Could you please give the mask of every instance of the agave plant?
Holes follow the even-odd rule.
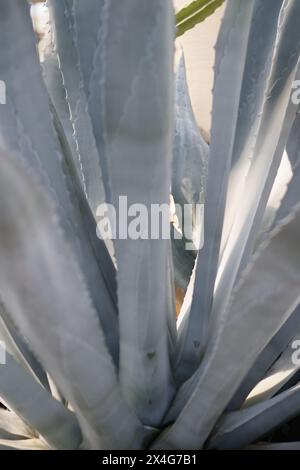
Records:
[[[272,440],[272,431],[300,413],[299,361],[292,361],[293,348],[300,335],[300,280],[299,113],[292,97],[294,82],[299,76],[300,29],[298,23],[300,4],[299,0],[228,0],[216,47],[211,138],[208,146],[198,130],[189,97],[183,56],[180,60],[174,78],[174,15],[171,0],[50,0],[50,17],[40,64],[27,1],[0,1],[0,77],[6,84],[6,105],[0,105],[0,301],[0,357],[6,357],[0,368],[0,448],[4,449],[236,449],[255,444],[255,448],[300,448],[300,443],[259,443],[264,436]],[[182,239],[127,239],[103,240],[96,231],[98,206],[106,202],[118,207],[119,196],[126,195],[130,204],[169,204],[170,192],[178,205],[205,200],[204,225],[194,218],[193,233],[204,232],[204,245],[187,252]],[[270,195],[274,185],[280,186],[283,160],[290,165],[290,177],[277,198]],[[179,316],[176,321],[174,284],[187,291]],[[171,233],[182,229],[171,224]]]

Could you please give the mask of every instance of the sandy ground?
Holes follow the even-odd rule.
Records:
[[[177,45],[183,49],[185,56],[188,80],[192,102],[196,117],[199,125],[206,135],[209,133],[211,122],[212,91],[213,81],[214,47],[217,37],[221,21],[224,11],[224,5],[203,22],[177,39]],[[192,1],[190,0],[173,0],[176,12]]]

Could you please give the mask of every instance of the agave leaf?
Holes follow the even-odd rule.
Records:
[[[105,17],[104,12],[104,0],[87,0],[84,2],[77,0],[66,0],[66,4],[69,9],[69,17],[73,19],[74,25],[72,33],[74,53],[76,55],[77,63],[71,62],[67,57],[66,64],[69,69],[69,79],[74,80],[74,70],[71,68],[78,68],[78,77],[80,81],[80,100],[84,103],[84,107],[83,111],[79,109],[80,113],[80,119],[79,121],[83,119],[83,114],[87,114],[86,119],[89,131],[88,134],[80,129],[81,122],[78,123],[79,131],[83,137],[83,144],[91,139],[93,143],[94,154],[98,156],[98,164],[96,160],[92,166],[92,172],[97,172],[97,167],[100,165],[102,177],[100,181],[95,180],[99,188],[99,199],[102,193],[105,197],[105,202],[111,202],[111,193],[106,150],[105,146],[104,91],[103,83],[104,77],[103,69],[104,61],[102,44],[104,44],[103,35]],[[105,243],[109,252],[111,257],[115,260],[115,254],[112,240],[105,238]],[[56,6],[55,10],[58,15],[62,16],[61,3],[56,1]],[[57,44],[63,50],[69,46],[65,41],[61,41],[61,45]],[[85,144],[82,151],[88,154],[88,149]],[[90,165],[91,157],[85,157]],[[64,29],[61,34],[60,36],[64,37]],[[89,135],[91,134],[90,128],[93,132],[93,136]],[[97,203],[104,203],[103,199]],[[65,88],[68,85],[65,79]],[[74,91],[76,95],[76,87]]]
[[[300,110],[298,107],[298,111],[292,128],[289,137],[286,148],[287,153],[292,170],[294,170],[299,167],[300,161],[300,151],[299,147],[300,141],[299,135],[300,119]]]
[[[221,28],[219,42],[222,46],[216,48],[216,60],[217,68],[215,76],[210,153],[204,216],[204,246],[198,255],[197,262],[193,301],[189,310],[189,318],[182,330],[180,341],[184,345],[181,347],[182,367],[179,363],[179,371],[183,378],[188,378],[198,366],[206,341],[208,319],[212,301],[215,277],[216,277],[222,227],[229,171],[232,159],[234,138],[236,130],[241,91],[241,87],[247,56],[249,37],[254,11],[255,1],[228,0],[227,6]],[[224,120],[224,116],[230,116],[230,119]]]
[[[49,110],[47,94],[43,85],[40,68],[36,52],[35,40],[27,3],[25,0],[15,3],[1,3],[1,50],[0,65],[1,77],[8,85],[6,91],[6,106],[0,107],[1,139],[2,148],[9,150],[14,154],[28,163],[40,177],[42,182],[56,197],[60,201],[61,207],[66,207],[67,194],[65,190],[64,176],[61,172],[59,146],[55,136]],[[22,81],[19,74],[14,74],[14,65],[17,61],[22,69]],[[21,39],[16,38],[12,30],[16,28],[20,33]],[[31,106],[34,101],[35,107]]]
[[[300,160],[299,145],[299,127],[300,121],[298,109],[288,140],[284,154],[268,203],[264,216],[260,232],[255,243],[257,248],[264,240],[268,236],[268,232],[278,224],[287,216],[289,212],[299,201],[299,182],[300,168],[299,164]],[[277,181],[278,180],[277,188],[274,188]],[[288,169],[288,160],[290,165]]]
[[[82,169],[79,165],[78,153],[74,136],[73,137],[74,130],[72,125],[71,112],[69,105],[66,89],[59,59],[56,49],[54,28],[51,21],[49,10],[47,1],[47,8],[48,16],[47,21],[44,26],[44,39],[42,52],[40,52],[40,59],[44,81],[49,95],[49,99],[55,104],[55,109],[58,116],[63,125],[64,131],[67,137],[68,143],[72,151],[71,155],[80,181],[81,188],[83,187],[82,174]]]
[[[53,43],[53,50],[49,60],[53,60],[53,55],[56,56],[57,64],[56,66],[60,73],[60,77],[54,71],[51,84],[49,88],[51,98],[57,109],[58,114],[60,114],[61,102],[56,100],[57,94],[51,93],[52,88],[63,88],[63,96],[69,112],[69,118],[72,132],[68,132],[68,138],[71,135],[76,153],[74,157],[77,171],[80,176],[83,189],[90,203],[93,212],[95,215],[98,205],[105,202],[105,192],[103,182],[99,156],[93,132],[91,120],[89,115],[83,80],[80,65],[74,14],[73,10],[74,6],[73,0],[48,0],[48,4],[50,12]],[[53,78],[57,78],[53,84]]]
[[[177,339],[176,316],[176,297],[174,281],[174,268],[172,254],[171,244],[169,244],[169,248],[165,275],[166,281],[166,285],[168,290],[167,295],[167,307],[166,305],[167,324],[168,328],[167,329],[169,354],[171,367],[173,376],[174,372],[174,366],[176,358],[177,348]]]
[[[0,439],[0,450],[50,450],[48,446],[40,439],[32,439],[18,440]]]
[[[268,370],[292,339],[294,335],[295,331],[299,330],[300,326],[300,307],[298,306],[274,336],[272,338],[267,345],[259,355],[255,362],[247,374],[231,400],[227,408],[228,411],[232,411],[237,410],[241,406],[248,395],[258,382],[263,379]]]
[[[291,180],[292,176],[292,171],[291,166],[289,162],[286,150],[284,150],[280,165],[277,172],[272,189],[270,193],[263,217],[261,224],[261,226],[255,241],[254,252],[260,244],[264,239],[267,233],[272,229],[275,218],[276,220],[276,215],[286,194],[288,186]]]
[[[6,352],[6,363],[0,366],[0,393],[1,401],[33,429],[43,436],[50,446],[59,449],[74,449],[79,446],[81,439],[81,433],[75,416],[69,411],[64,408],[62,404],[53,399],[50,394],[46,391]]]
[[[219,327],[211,332],[212,340],[201,365],[196,374],[180,388],[166,421],[173,419],[186,402],[175,423],[155,444],[155,448],[186,448],[195,449],[201,447],[207,438],[215,423],[262,350],[290,316],[299,302],[300,262],[300,254],[297,247],[300,233],[300,203],[281,226],[271,233],[270,238],[252,260],[251,264],[233,293],[226,315]]]
[[[174,266],[174,278],[176,283],[181,289],[186,290],[188,286],[195,261],[195,259],[191,251],[187,251],[184,239],[181,238],[181,235],[174,226],[172,223],[171,227],[172,249],[172,255]]]
[[[57,224],[57,218],[47,197],[25,173],[20,170],[13,158],[2,161],[0,180],[1,219],[0,226],[0,255],[1,259],[0,278],[1,290],[4,302],[15,323],[26,337],[43,364],[77,414],[87,446],[94,448],[125,448],[140,447],[147,433],[124,402],[117,381],[115,369],[107,349],[100,324],[90,300],[84,281],[70,250]]]
[[[275,397],[241,411],[236,411],[224,416],[220,421],[215,432],[208,442],[208,447],[216,449],[235,449],[243,447],[257,440],[261,437],[269,433],[277,427],[293,418],[299,414],[300,402],[300,384]]]
[[[9,353],[22,365],[29,370],[40,383],[49,391],[50,391],[47,375],[38,361],[29,349],[25,341],[21,338],[7,313],[6,314],[5,307],[0,303],[0,338],[5,345]]]
[[[80,67],[87,99],[90,99],[91,87],[91,80],[95,79],[96,75],[92,77],[96,72],[95,68],[99,67],[98,73],[100,71],[100,67],[103,66],[102,60],[98,62],[100,50],[103,45],[102,38],[103,34],[104,20],[103,16],[105,0],[88,0],[84,3],[79,0],[72,0],[73,6],[74,22],[76,30],[76,43],[78,50]],[[98,77],[98,91],[101,91],[101,74]],[[97,47],[100,48],[97,52]]]
[[[49,109],[48,97],[43,83],[40,66],[36,52],[34,35],[27,2],[22,0],[18,2],[0,3],[0,76],[7,84],[6,106],[0,106],[0,144],[8,153],[12,152],[21,160],[25,161],[34,172],[38,175],[41,182],[56,202],[59,214],[66,237],[72,245],[73,253],[77,256],[91,292],[106,335],[110,350],[114,356],[116,363],[118,356],[118,328],[115,301],[111,293],[115,288],[115,280],[109,267],[110,260],[103,242],[97,245],[97,250],[104,251],[105,263],[100,269],[90,240],[91,232],[96,233],[96,226],[91,224],[86,228],[80,207],[83,203],[74,188],[74,178],[69,176],[68,167],[62,157],[60,145],[55,133]],[[14,71],[16,62],[22,71],[22,77]],[[16,29],[19,33],[16,37],[15,33]]]
[[[73,9],[75,22],[76,38],[76,43],[78,50],[79,60],[87,102],[95,139],[99,155],[106,195],[106,201],[111,202],[110,176],[108,171],[108,167],[105,135],[106,131],[105,126],[105,104],[104,71],[105,62],[104,55],[104,41],[106,26],[105,0],[88,0],[84,2],[77,0],[73,0]]]
[[[29,438],[37,437],[36,432],[28,426],[13,412],[9,410],[0,409],[0,439],[5,439],[16,440],[24,438],[28,439]]]
[[[292,360],[293,350],[293,341],[299,341],[300,336],[296,335],[278,359],[272,366],[262,381],[258,383],[251,392],[244,403],[243,407],[249,407],[268,399],[274,396],[284,388],[294,380],[298,382],[297,377],[300,366],[297,361],[295,364]]]
[[[113,203],[119,213],[119,196],[126,196],[129,209],[135,204],[143,204],[150,215],[152,204],[165,204],[168,212],[171,165],[173,115],[172,111],[173,95],[172,90],[174,33],[173,8],[170,0],[129,0],[125,2],[106,1],[105,14],[107,19],[105,37],[105,99],[108,159]],[[173,388],[169,361],[168,340],[172,335],[168,333],[174,330],[175,311],[172,316],[167,313],[168,307],[169,278],[166,274],[169,252],[169,241],[159,235],[159,239],[117,239],[115,244],[118,267],[118,294],[120,337],[120,379],[125,396],[143,422],[149,425],[159,424],[173,396]],[[168,319],[173,321],[168,327]]]
[[[172,184],[171,190],[174,202],[181,207],[181,214],[176,213],[176,205],[174,211],[179,224],[180,233],[175,226],[171,225],[172,237],[172,247],[174,267],[175,281],[182,289],[186,290],[189,282],[195,261],[195,256],[194,251],[186,249],[186,243],[193,245],[195,251],[199,248],[203,229],[203,217],[197,219],[197,213],[195,204],[203,204],[206,184],[208,157],[209,149],[200,132],[194,116],[189,94],[185,66],[184,56],[182,52],[178,63],[175,84],[175,131],[173,143]],[[186,234],[183,214],[184,204],[192,204],[192,226],[189,228],[190,234],[188,241],[185,235]]]
[[[298,47],[300,43],[300,32],[294,17],[300,13],[300,2],[290,2],[283,5],[280,17],[278,33],[270,77],[268,81],[267,96],[265,103],[254,150],[254,154],[250,169],[246,180],[247,190],[243,199],[243,204],[237,216],[224,251],[216,280],[211,323],[214,324],[223,322],[223,315],[239,271],[242,273],[248,262],[249,256],[253,250],[253,245],[261,224],[264,212],[276,175],[290,130],[294,120],[297,108],[291,100],[291,94],[292,82],[297,71],[298,53]]]
[[[298,203],[300,198],[299,195],[300,173],[300,141],[299,136],[300,118],[300,114],[298,113],[294,122],[289,138],[286,149],[287,153],[291,166],[293,175],[287,187],[287,190],[283,198],[276,214],[275,219],[273,223],[273,227],[280,223],[283,218],[287,215],[294,205]]]
[[[62,128],[69,147],[72,160],[76,170],[76,176],[80,183],[80,188],[84,193],[82,178],[82,173],[78,170],[79,162],[76,147],[76,143],[73,136],[73,132],[72,123],[70,119],[70,113],[67,101],[65,97],[65,89],[63,85],[62,78],[57,55],[53,52],[52,37],[52,33],[51,36],[51,47],[49,51],[48,47],[44,53],[44,60],[41,64],[44,81],[49,95],[49,100],[52,104],[51,110],[53,115],[53,109],[54,107],[57,118],[62,125]],[[49,35],[51,32],[51,28],[49,30]],[[58,135],[60,137],[59,132]],[[85,198],[86,194],[84,194]]]
[[[197,220],[196,215],[196,204],[203,204],[205,195],[209,149],[200,132],[193,112],[189,94],[185,66],[184,56],[182,52],[177,68],[175,84],[175,131],[173,145],[172,184],[171,189],[175,204],[179,204],[183,212],[184,204],[193,204],[192,221],[193,240],[200,240],[203,224],[203,220]],[[185,227],[184,220],[180,220],[183,234],[185,234]],[[199,249],[199,245],[196,241],[195,246],[195,250]]]
[[[264,94],[267,84],[272,63],[278,24],[278,19],[283,0],[268,0],[264,1],[256,2],[254,14],[254,19],[251,29],[249,45],[242,86],[238,120],[231,166],[231,170],[229,178],[223,229],[222,231],[221,250],[222,254],[232,227],[233,222],[243,196],[246,178],[252,158],[253,148],[261,116],[262,108],[264,101]]]
[[[265,95],[266,99],[264,105],[258,133],[255,144],[252,163],[246,180],[247,191],[243,206],[237,215],[235,223],[231,232],[231,240],[227,244],[228,252],[223,256],[225,269],[219,268],[224,279],[232,269],[228,261],[233,249],[235,253],[235,264],[238,265],[241,254],[242,258],[238,267],[240,273],[243,271],[253,251],[254,244],[261,225],[264,212],[289,135],[292,126],[297,113],[297,107],[291,98],[291,92],[293,80],[300,76],[298,66],[300,39],[300,32],[295,19],[300,12],[300,4],[296,1],[289,2],[285,1],[282,8],[279,20],[278,30],[272,66]],[[231,284],[227,276],[227,287]]]
[[[185,334],[188,329],[188,324],[190,312],[194,289],[196,272],[197,260],[195,261],[192,271],[186,290],[184,298],[177,321],[178,338],[179,338],[177,346],[177,354],[175,367],[176,377],[176,381],[179,386],[186,381],[186,369],[190,369],[189,357],[183,354],[185,346],[184,337],[185,339]],[[177,408],[177,414],[179,411]]]
[[[80,188],[78,177],[73,161],[69,144],[65,135],[64,129],[54,108],[52,107],[55,128],[57,131],[65,159],[64,164],[67,185],[73,203],[73,207],[76,211],[74,215],[78,222],[72,232],[80,236],[79,244],[80,244],[79,254],[83,255],[79,260],[87,281],[98,314],[105,333],[106,341],[115,363],[118,364],[118,353],[119,349],[118,340],[117,307],[117,296],[116,273],[112,260],[102,240],[98,238],[95,226],[95,221],[93,215],[85,197]],[[79,245],[77,241],[75,248]]]
[[[94,220],[97,216],[97,208],[107,200],[100,166],[105,166],[101,159],[104,152],[101,147],[100,154],[97,149],[91,119],[88,110],[88,106],[82,75],[84,75],[86,63],[80,68],[79,47],[80,43],[75,25],[75,5],[73,0],[66,0],[59,2],[49,0],[52,21],[48,26],[44,52],[43,73],[50,99],[53,105],[51,109],[54,116],[54,122],[59,138],[64,141],[63,150],[67,152],[69,165],[74,166],[73,177],[78,181],[90,204]],[[105,239],[102,247],[98,241],[96,253],[101,257],[101,263],[98,263],[110,291],[115,293],[115,273],[107,252],[114,258],[114,248],[111,240]],[[93,237],[95,233],[95,222],[92,218],[92,226],[88,225],[89,234]],[[89,13],[93,18],[97,18],[97,11],[92,13],[86,9],[84,14]],[[79,22],[83,24],[89,20],[85,15]],[[93,2],[94,7],[100,2]],[[84,2],[87,7],[88,2]],[[68,147],[66,151],[66,142]]]
[[[68,407],[68,404],[65,398],[62,394],[58,387],[54,381],[50,376],[48,373],[47,375],[52,396],[57,400],[61,402],[64,406]]]

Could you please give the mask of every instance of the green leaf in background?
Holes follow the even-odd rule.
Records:
[[[212,0],[195,0],[180,10],[176,14],[176,24],[178,24],[184,21],[191,16],[199,12],[199,10],[203,8],[209,4]]]
[[[199,23],[205,20],[209,16],[213,14],[218,7],[220,7],[225,0],[195,0],[187,6],[180,10],[176,15],[176,24],[177,28],[176,37],[183,35],[187,31],[191,29]]]

